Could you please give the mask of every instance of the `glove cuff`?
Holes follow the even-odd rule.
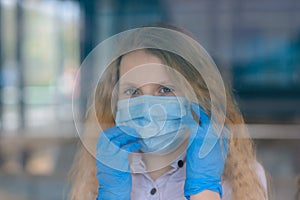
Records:
[[[194,179],[187,179],[184,186],[184,194],[187,199],[190,199],[190,196],[193,195],[197,194],[205,190],[210,190],[218,193],[222,199],[222,188],[221,181],[219,180],[212,180]]]
[[[109,191],[104,189],[104,188],[99,187],[98,190],[98,195],[96,199],[97,200],[130,200],[131,192],[132,191],[127,192],[129,191],[123,192],[119,190],[114,191],[110,190]]]

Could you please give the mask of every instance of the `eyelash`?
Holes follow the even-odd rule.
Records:
[[[138,89],[131,88],[126,90],[125,91],[124,93],[129,96],[138,95],[133,93],[139,92],[138,91]]]
[[[139,89],[134,88],[130,88],[124,91],[125,96],[126,95],[131,96],[139,95]],[[159,88],[159,93],[165,94],[174,93],[175,90],[173,88],[169,87],[167,87],[163,86]],[[164,91],[167,90],[169,91]]]
[[[174,91],[174,89],[169,87],[161,87],[159,91],[160,91],[161,93],[173,93]],[[165,89],[169,90],[167,92],[161,92],[161,91]]]

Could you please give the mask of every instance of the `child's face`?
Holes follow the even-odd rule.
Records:
[[[141,95],[166,96],[180,96],[181,94],[178,88],[176,88],[173,82],[170,77],[171,76],[170,71],[167,70],[167,66],[164,66],[161,60],[157,57],[147,52],[142,50],[138,50],[125,55],[122,59],[120,64],[120,68],[119,93],[119,99],[123,99],[140,96]]]

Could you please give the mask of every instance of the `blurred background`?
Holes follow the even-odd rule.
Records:
[[[103,40],[119,32],[151,23],[160,22],[170,23],[186,29],[194,35],[214,59],[225,81],[232,86],[238,103],[248,125],[250,133],[255,140],[258,159],[265,168],[270,180],[271,200],[295,199],[297,187],[296,179],[300,172],[300,0],[256,0],[250,1],[228,0],[144,0],[71,0],[0,0],[0,173],[0,199],[20,200],[57,199],[67,199],[69,188],[67,174],[73,160],[78,141],[72,115],[72,93],[74,86],[74,108],[83,114],[87,103],[86,94],[94,68],[80,71],[80,79],[75,80],[80,64],[92,49]]]

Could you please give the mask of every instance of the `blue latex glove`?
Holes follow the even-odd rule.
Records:
[[[186,159],[186,178],[185,182],[184,191],[185,197],[189,199],[191,195],[196,194],[204,190],[210,190],[219,193],[222,198],[222,191],[221,178],[225,163],[228,151],[228,135],[228,129],[224,129],[221,138],[218,138],[217,134],[213,131],[208,132],[208,128],[210,123],[210,119],[201,106],[197,104],[193,104],[192,107],[197,116],[200,120],[200,125],[195,122],[194,118],[190,117],[184,119],[186,123],[190,126],[190,137],[189,146],[187,150]],[[207,151],[207,149],[211,149],[208,154],[202,156],[202,150]],[[221,139],[222,137],[222,145],[220,145]],[[216,144],[212,147],[211,144]]]
[[[99,139],[97,145],[96,161],[97,175],[98,180],[99,184],[98,195],[97,200],[129,200],[131,191],[132,183],[128,159],[128,155],[132,152],[139,150],[141,146],[138,142],[138,138],[133,136],[132,135],[137,135],[134,129],[126,126],[121,126],[119,127],[115,126],[104,131],[99,135]],[[129,135],[125,133],[130,133],[131,135]]]

